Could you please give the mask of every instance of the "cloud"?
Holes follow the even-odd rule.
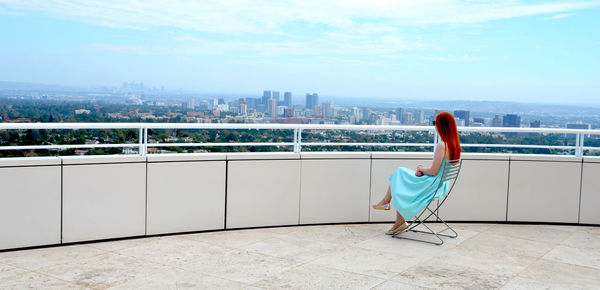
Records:
[[[398,26],[410,26],[475,23],[533,15],[561,13],[557,15],[565,15],[570,11],[598,6],[600,2],[563,2],[531,4],[513,0],[495,1],[414,0],[408,1],[384,0],[375,1],[363,0],[305,0],[301,1],[289,0],[272,1],[268,0],[237,0],[231,1],[211,0],[195,1],[173,0],[169,1],[151,0],[146,1],[92,0],[0,0],[7,9],[39,13],[43,15],[109,27],[146,30],[158,27],[168,27],[194,31],[237,34],[244,33],[273,34],[284,33],[286,23],[303,22],[340,29],[349,29],[353,32],[380,33],[392,31]]]
[[[562,14],[557,14],[551,17],[550,19],[558,19],[567,18],[572,16],[576,14],[574,13],[560,13]]]

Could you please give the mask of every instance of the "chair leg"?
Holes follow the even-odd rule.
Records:
[[[438,245],[442,245],[444,242],[441,237],[442,236],[453,238],[458,237],[458,233],[453,229],[442,219],[433,211],[427,208],[431,213],[424,219],[427,219],[433,215],[437,218],[444,224],[446,228],[440,231],[436,232],[434,231],[426,224],[420,219],[420,215],[416,217],[410,224],[408,228],[402,232],[396,234],[392,236],[393,238],[413,240]],[[409,231],[419,233],[430,234],[435,236],[439,241],[439,242],[402,236],[400,234],[404,232],[408,232]],[[427,231],[415,230],[415,228],[422,225],[427,228]],[[443,232],[449,230],[453,232],[453,234],[443,234]]]

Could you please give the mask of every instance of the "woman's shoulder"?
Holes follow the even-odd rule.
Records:
[[[436,148],[443,150],[446,148],[446,143],[442,141],[441,141],[438,143]]]

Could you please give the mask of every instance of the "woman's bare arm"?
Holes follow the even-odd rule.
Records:
[[[445,149],[446,144],[443,142],[441,142],[437,144],[433,161],[431,167],[427,168],[422,166],[421,165],[417,167],[417,170],[422,172],[427,175],[434,176],[437,174],[441,166],[443,159],[444,159],[446,150]]]

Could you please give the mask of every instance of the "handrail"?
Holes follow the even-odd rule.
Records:
[[[138,148],[139,155],[146,155],[148,147],[170,147],[235,146],[293,146],[294,153],[300,153],[302,146],[366,146],[389,147],[393,146],[414,147],[434,147],[439,139],[436,133],[432,143],[357,143],[325,142],[313,142],[303,143],[301,136],[302,130],[341,130],[364,131],[418,131],[435,132],[435,126],[375,125],[297,124],[275,124],[269,123],[265,124],[249,123],[0,123],[0,130],[55,129],[69,129],[73,130],[82,129],[139,129],[139,143],[111,144],[76,144],[62,145],[56,144],[42,145],[0,146],[0,150],[28,150],[37,149],[60,150],[79,148]],[[241,143],[237,142],[225,143],[148,143],[148,129],[202,129],[219,130],[230,129],[253,130],[294,130],[294,142],[259,142]],[[583,156],[584,150],[593,150],[600,151],[600,147],[584,146],[585,135],[600,135],[600,130],[553,128],[486,127],[458,127],[458,132],[488,132],[572,134],[576,136],[576,146],[531,145],[515,144],[462,144],[463,147],[514,148],[557,149],[576,151],[574,155],[579,157]]]

